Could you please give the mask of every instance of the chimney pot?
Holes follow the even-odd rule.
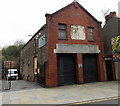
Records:
[[[116,14],[116,12],[114,11],[112,12],[110,12],[109,15],[105,16],[106,22],[112,18],[117,17]]]

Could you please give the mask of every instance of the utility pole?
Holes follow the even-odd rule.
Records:
[[[11,68],[12,62],[10,60],[10,76],[9,87],[9,91],[11,88]]]

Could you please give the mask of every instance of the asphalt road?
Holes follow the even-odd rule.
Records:
[[[111,98],[97,99],[98,100],[85,101],[81,102],[73,103],[73,105],[86,104],[117,104],[118,105],[119,104],[120,106],[120,97],[111,97]],[[70,105],[72,105],[71,103]]]
[[[12,80],[11,82],[6,80],[0,80],[0,91],[4,92],[11,91],[16,91],[28,89],[36,89],[41,87],[38,83],[34,82],[30,82],[23,80]],[[9,89],[10,83],[11,85],[10,91]]]
[[[88,103],[91,104],[118,104],[118,101],[120,101],[120,98],[119,100],[117,99],[113,99],[111,100],[106,100],[98,102]],[[119,103],[120,105],[120,102]]]

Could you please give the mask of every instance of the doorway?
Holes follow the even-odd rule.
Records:
[[[75,84],[76,82],[76,55],[74,54],[57,54],[57,61],[58,75],[58,85],[64,85]]]

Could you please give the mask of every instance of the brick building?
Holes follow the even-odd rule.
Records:
[[[91,82],[102,81],[106,81],[106,76],[104,56],[104,50],[102,37],[101,32],[101,22],[97,21],[86,9],[81,6],[78,2],[74,1],[74,2],[52,14],[46,14],[46,23],[41,29],[36,32],[34,36],[30,39],[22,49],[21,52],[21,63],[20,65],[21,69],[21,73],[23,76],[23,78],[31,81],[35,81],[40,82],[41,86],[50,87],[65,85],[72,84],[78,84]]]
[[[104,44],[104,52],[105,56],[104,57],[105,61],[106,71],[107,80],[115,80],[116,78],[116,76],[118,80],[119,78],[120,80],[120,78],[117,77],[118,75],[120,77],[120,73],[117,72],[120,70],[120,61],[113,61],[112,45],[111,42],[112,38],[119,36],[120,36],[120,17],[119,19],[116,15],[116,12],[111,12],[104,18],[106,18],[106,22],[104,26],[103,25],[102,33]]]

